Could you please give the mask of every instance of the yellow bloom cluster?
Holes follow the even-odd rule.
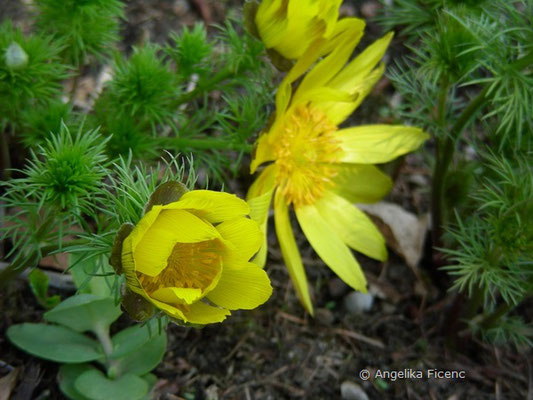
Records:
[[[306,275],[291,227],[288,210],[293,209],[302,230],[316,252],[335,273],[355,290],[366,291],[365,277],[351,249],[378,260],[386,260],[387,253],[383,237],[368,217],[353,204],[379,201],[390,189],[393,183],[375,164],[384,163],[418,148],[429,137],[420,128],[398,125],[362,125],[344,128],[339,127],[357,108],[383,74],[384,66],[380,61],[392,38],[392,34],[385,35],[351,59],[352,54],[364,31],[364,21],[356,18],[337,19],[341,0],[263,0],[254,13],[255,26],[266,47],[293,61],[276,94],[276,110],[274,120],[258,139],[251,165],[252,174],[261,166],[262,170],[248,192],[247,203],[230,194],[202,190],[187,192],[178,188],[179,196],[172,198],[172,191],[162,186],[160,195],[166,200],[152,205],[135,227],[129,227],[118,235],[120,246],[112,258],[125,275],[128,289],[125,300],[138,315],[149,315],[144,311],[156,307],[174,319],[197,324],[220,322],[234,309],[252,309],[265,302],[272,292],[269,278],[262,268],[266,261],[267,248],[266,233],[269,207],[273,201],[275,227],[284,259],[300,300],[309,313],[313,313]]]
[[[256,222],[246,217],[249,212],[249,207],[246,202],[230,194],[205,190],[197,190],[185,193],[176,201],[163,205],[153,205],[122,243],[121,266],[129,289],[174,319],[196,324],[205,324],[223,321],[234,309],[252,309],[263,303],[270,297],[272,290],[269,279],[264,270],[248,261],[258,250],[262,240],[262,234]]]
[[[253,174],[260,165],[267,164],[249,190],[247,198],[251,208],[251,215],[266,233],[268,211],[273,197],[275,226],[283,257],[300,300],[309,313],[313,313],[305,272],[289,221],[289,206],[293,208],[300,226],[315,251],[336,274],[354,289],[366,292],[366,280],[359,264],[352,254],[351,248],[377,260],[386,260],[387,253],[383,237],[368,217],[352,204],[379,201],[392,187],[390,178],[372,164],[384,163],[418,148],[429,136],[416,127],[396,125],[365,125],[343,128],[338,127],[360,104],[383,74],[384,68],[380,61],[392,38],[392,34],[388,34],[367,47],[356,57],[349,61],[353,51],[363,33],[365,22],[356,18],[337,19],[339,2],[288,0],[284,1],[263,1],[264,10],[277,9],[269,13],[257,13],[256,20],[267,47],[276,45],[278,51],[297,60],[280,85],[276,97],[276,110],[274,122],[258,139],[251,168]],[[266,260],[266,234],[265,242],[254,261],[263,267]],[[305,14],[305,29],[295,22],[298,11]],[[290,32],[290,37],[275,34],[274,25],[280,31]],[[293,84],[301,78],[300,83],[293,93]],[[314,10],[314,16],[306,14]],[[314,5],[305,9],[307,3]],[[327,12],[322,12],[328,3]]]

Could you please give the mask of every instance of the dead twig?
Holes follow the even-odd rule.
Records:
[[[351,331],[344,329],[335,329],[334,328],[333,333],[343,336],[346,336],[360,341],[371,345],[378,348],[383,349],[386,347],[384,343],[376,339],[370,338],[359,333]]]

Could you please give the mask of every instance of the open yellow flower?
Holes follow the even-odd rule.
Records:
[[[262,0],[255,17],[255,21],[258,32],[266,48],[273,49],[287,59],[297,59],[303,54],[308,46],[318,38],[322,37],[326,38],[332,34],[338,18],[338,12],[342,0]]]
[[[392,37],[390,33],[375,42],[348,63],[350,57],[359,37],[360,27],[349,19],[339,21],[343,29],[334,37],[308,49],[281,83],[276,98],[276,118],[266,132],[258,139],[251,169],[252,174],[260,164],[268,163],[250,189],[247,198],[251,208],[251,216],[260,223],[262,230],[266,232],[268,211],[273,196],[275,225],[283,257],[300,300],[309,312],[313,312],[305,272],[289,221],[289,206],[292,205],[301,229],[318,255],[339,277],[354,289],[366,292],[366,279],[350,248],[378,260],[386,260],[387,253],[383,237],[368,217],[352,204],[379,201],[390,189],[392,184],[388,176],[371,164],[384,163],[419,147],[429,137],[421,129],[407,126],[367,125],[342,128],[337,128],[358,106],[381,76],[384,68],[380,61]],[[262,266],[266,259],[266,242],[253,261]],[[294,93],[290,85],[315,64],[303,79]]]
[[[272,290],[269,279],[264,270],[248,261],[258,250],[262,240],[262,234],[256,222],[245,216],[250,212],[246,202],[230,194],[205,190],[197,190],[185,193],[176,201],[168,204],[152,206],[122,243],[121,264],[125,274],[127,287],[173,318],[195,324],[205,324],[223,321],[234,309],[252,309],[263,303],[270,297]]]

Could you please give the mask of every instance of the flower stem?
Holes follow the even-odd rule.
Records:
[[[9,148],[9,137],[7,132],[4,128],[0,133],[0,153],[2,161],[0,166],[1,170],[1,175],[4,180],[8,180],[11,176],[11,158]],[[12,132],[14,137],[14,127],[12,127]]]
[[[470,103],[462,113],[451,128],[449,133],[443,141],[437,140],[436,158],[432,184],[432,217],[433,243],[434,247],[441,247],[441,242],[444,206],[444,188],[449,167],[454,155],[456,143],[462,134],[464,129],[468,123],[483,106],[486,103],[489,86],[485,86],[481,92]]]
[[[479,324],[483,329],[489,329],[495,327],[503,316],[504,316],[516,306],[511,303],[504,303],[499,306],[492,312],[484,316]]]
[[[97,338],[100,342],[107,358],[109,358],[109,357],[113,351],[113,344],[109,335],[109,327],[99,325],[98,327],[95,327],[94,332]]]
[[[183,94],[176,99],[173,103],[173,107],[177,107],[190,101],[198,97],[204,93],[212,90],[219,83],[232,77],[236,72],[229,69],[224,69],[216,74],[210,79],[205,82],[200,82],[196,88],[189,92]]]
[[[441,241],[443,222],[443,199],[445,183],[449,167],[453,159],[456,144],[463,132],[466,126],[474,116],[486,103],[491,85],[488,82],[479,93],[464,110],[450,130],[449,133],[443,141],[437,139],[436,155],[432,186],[432,213],[433,247],[441,247]],[[523,57],[510,64],[509,68],[516,70],[521,70],[533,64],[533,51],[531,51]],[[445,114],[445,94],[443,90],[439,99],[438,120],[443,125]]]
[[[118,360],[111,359],[111,355],[114,349],[113,343],[109,334],[109,326],[101,325],[97,325],[93,330],[96,337],[102,346],[102,348],[106,357],[106,364],[107,374],[111,379],[115,379],[119,377],[121,373],[120,368],[119,369],[120,364]]]
[[[249,153],[252,151],[253,147],[251,144],[232,141],[226,139],[210,138],[195,139],[175,137],[162,138],[166,145],[176,148],[180,150],[184,149],[207,150],[230,150],[243,151]]]

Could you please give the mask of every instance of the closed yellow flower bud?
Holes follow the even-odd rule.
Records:
[[[246,202],[230,194],[205,190],[198,190],[185,193],[176,201],[163,205],[153,205],[146,213],[122,243],[121,260],[122,271],[125,275],[127,288],[137,294],[174,319],[195,324],[204,324],[220,322],[234,309],[252,309],[263,303],[270,297],[272,290],[268,276],[263,269],[247,261],[259,250],[262,240],[262,234],[256,222],[246,217],[250,210]]]
[[[268,49],[273,49],[287,59],[298,59],[314,40],[322,37],[326,38],[332,33],[338,18],[338,11],[342,0],[263,0],[258,8],[255,18],[257,30],[263,42]]]

